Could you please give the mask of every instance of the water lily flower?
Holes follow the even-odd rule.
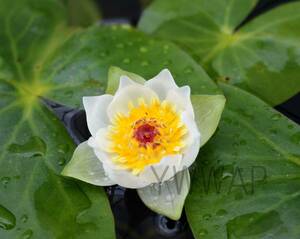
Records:
[[[113,68],[110,72],[114,74],[117,70],[119,84],[114,95],[110,94],[84,97],[83,103],[87,119],[87,123],[91,136],[87,141],[79,145],[75,151],[72,159],[61,174],[69,176],[100,186],[105,186],[117,184],[126,188],[138,189],[138,194],[146,205],[155,211],[168,216],[174,220],[180,217],[184,201],[189,189],[190,180],[187,168],[195,161],[200,147],[201,133],[196,122],[194,109],[191,100],[191,91],[189,86],[178,87],[168,69],[163,70],[155,77],[147,81],[134,74],[123,72],[117,68]]]

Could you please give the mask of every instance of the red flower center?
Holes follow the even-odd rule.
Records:
[[[147,123],[146,123],[137,127],[134,132],[133,136],[141,145],[145,145],[148,143],[152,143],[154,142],[154,138],[159,134],[159,132],[156,127],[151,125]]]

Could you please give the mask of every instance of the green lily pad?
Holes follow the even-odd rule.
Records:
[[[258,98],[235,87],[228,85],[222,85],[227,101],[219,127],[213,138],[201,150],[195,167],[191,172],[191,190],[186,202],[186,212],[193,232],[196,238],[249,238],[253,239],[257,238],[299,238],[300,204],[300,127],[274,110]]]
[[[65,10],[59,1],[50,0],[40,1],[35,0],[19,1],[0,1],[0,97],[1,113],[0,134],[0,186],[1,190],[0,199],[0,238],[96,238],[101,230],[102,238],[110,239],[114,237],[114,226],[113,219],[109,204],[104,191],[100,188],[68,180],[59,175],[65,163],[71,158],[74,148],[74,144],[61,123],[43,104],[39,96],[43,96],[47,90],[56,90],[39,76],[46,60],[52,55],[52,51],[62,44],[68,33],[65,21]]]
[[[232,84],[243,88],[255,94],[272,105],[281,103],[300,91],[300,83],[299,78],[300,70],[299,51],[300,31],[300,3],[293,3],[285,4],[259,16],[244,25],[240,25],[255,5],[256,0],[246,0],[242,1],[234,0],[202,0],[190,1],[186,0],[162,1],[156,0],[146,11],[139,25],[140,29],[166,39],[172,40],[188,51],[207,71],[214,79],[227,81]]]
[[[101,232],[101,238],[114,239],[114,228],[112,214],[105,194],[101,188],[93,186],[60,176],[61,171],[66,163],[71,159],[75,146],[61,123],[48,108],[44,106],[42,98],[47,98],[74,107],[80,107],[82,96],[98,95],[103,93],[107,85],[107,74],[110,66],[115,65],[147,77],[155,76],[162,68],[167,67],[175,74],[179,85],[191,84],[194,93],[214,94],[221,92],[203,70],[192,58],[173,44],[148,37],[127,27],[94,27],[87,30],[76,30],[67,26],[66,11],[61,1],[51,0],[1,0],[0,5],[0,107],[0,183],[1,190],[0,199],[0,238],[34,237],[39,238],[97,238]]]

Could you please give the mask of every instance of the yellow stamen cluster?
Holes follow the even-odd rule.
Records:
[[[162,158],[168,155],[180,154],[184,146],[184,138],[187,132],[186,126],[182,123],[179,112],[177,112],[175,107],[169,102],[165,101],[161,102],[157,99],[153,99],[150,104],[146,104],[144,100],[140,99],[137,106],[134,106],[131,101],[128,106],[129,112],[127,115],[123,114],[117,114],[109,131],[108,138],[111,143],[110,152],[114,155],[113,159],[116,164],[123,168],[128,169],[134,174],[139,174],[147,166],[160,162]]]

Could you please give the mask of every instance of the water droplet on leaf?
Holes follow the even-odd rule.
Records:
[[[0,180],[2,185],[3,185],[3,186],[5,189],[10,181],[10,178],[8,177],[2,177]]]
[[[227,213],[227,211],[223,209],[219,209],[216,213],[216,215],[222,217],[226,215]]]
[[[192,67],[189,66],[184,69],[184,73],[189,74],[193,72],[194,71]]]
[[[274,113],[271,117],[272,120],[276,121],[280,119],[281,118],[281,114],[277,113],[275,115]]]
[[[286,127],[288,127],[288,129],[293,129],[294,127],[294,125],[290,124]]]
[[[145,47],[140,47],[140,49],[139,49],[141,53],[145,53],[149,50]]]
[[[264,238],[267,236],[268,232],[275,228],[279,230],[285,228],[279,228],[282,227],[282,222],[279,215],[276,211],[271,211],[263,213],[257,212],[241,215],[236,217],[228,222],[226,226],[227,227],[227,231],[229,238]],[[257,226],[257,222],[259,222],[260,227]]]
[[[203,217],[204,220],[209,220],[211,217],[211,215],[209,214],[204,214]]]
[[[123,59],[123,63],[128,64],[132,61],[128,58],[124,58],[126,59]]]
[[[61,166],[65,165],[66,160],[64,159],[66,158],[60,158],[58,162],[59,165]]]
[[[205,229],[200,229],[199,231],[199,235],[202,236],[204,236],[208,234],[208,231]]]
[[[15,144],[17,143],[12,144],[8,147],[8,151],[11,153],[21,154],[26,157],[31,157],[35,155],[38,156],[43,156],[46,152],[46,143],[39,137],[35,137],[37,136],[29,138],[24,144]]]
[[[148,66],[149,64],[149,62],[147,61],[142,61],[141,65],[144,66]]]
[[[30,239],[32,236],[33,235],[33,231],[30,229],[26,230],[22,235],[22,239]]]
[[[123,43],[119,43],[115,46],[120,49],[124,48],[124,44]]]
[[[26,223],[28,219],[28,216],[24,214],[21,218],[21,221],[24,223]]]

